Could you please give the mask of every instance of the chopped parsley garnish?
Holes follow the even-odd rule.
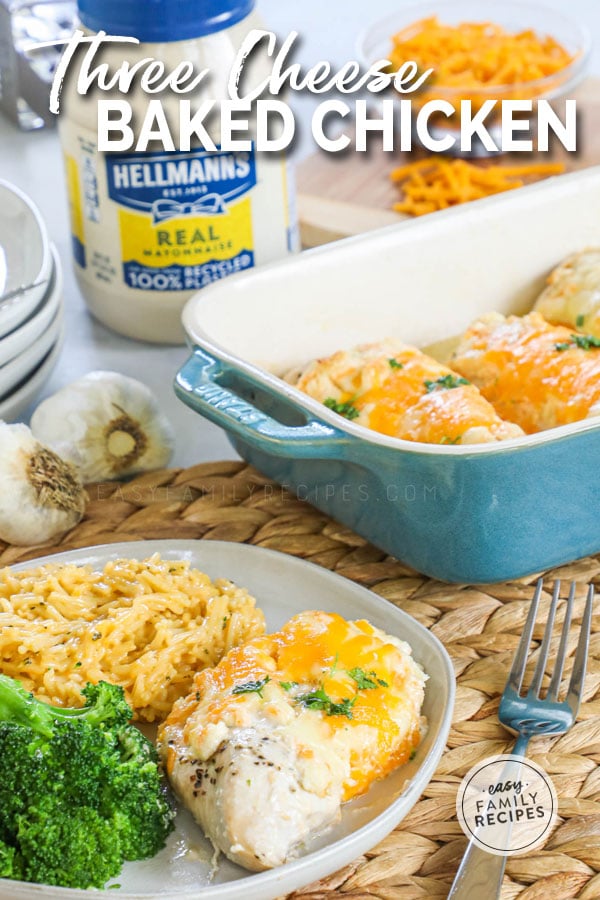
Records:
[[[558,351],[564,351],[573,347],[577,347],[584,350],[587,350],[600,348],[600,338],[591,335],[575,334],[571,334],[571,340],[564,342],[555,343],[555,349]]]
[[[388,362],[391,368],[395,370],[399,369],[403,369],[403,363],[398,362],[395,358],[390,358],[389,357]]]
[[[416,756],[417,750],[416,748],[413,748],[410,754],[409,759],[410,761],[414,760],[415,756]]]
[[[364,690],[376,689],[380,687],[389,687],[388,683],[382,679],[373,671],[367,672],[359,666],[345,672],[356,682],[356,693],[353,698],[347,697],[335,702],[325,690],[323,681],[316,690],[304,693],[294,698],[296,702],[310,709],[322,711],[328,716],[343,716],[349,719],[353,718],[353,708],[359,697],[359,691]],[[337,653],[333,664],[325,677],[331,677],[338,667],[338,655]],[[281,686],[286,690],[293,686],[297,686],[297,682],[280,682]]]
[[[327,716],[344,716],[352,720],[352,708],[356,702],[357,696],[353,698],[345,698],[338,702],[333,701],[325,691],[322,686],[317,689],[297,697],[298,702],[310,709],[323,710]]]
[[[337,401],[333,398],[326,398],[323,405],[342,416],[350,420],[357,418],[360,414],[358,409],[349,402],[342,403]]]
[[[338,703],[331,703],[330,708],[327,714],[333,716],[337,715],[346,717],[351,720],[353,716],[352,709],[357,699],[357,695],[353,698],[344,698]]]
[[[388,683],[381,679],[379,679],[374,671],[365,672],[362,668],[357,667],[347,671],[349,676],[356,682],[358,690],[376,689],[379,687],[389,687]]]
[[[299,702],[311,709],[317,709],[327,711],[332,703],[331,699],[324,690],[323,687],[319,687],[317,690],[305,693],[298,697]]]
[[[576,318],[575,322],[576,326],[576,327],[580,328],[584,325],[585,319],[585,315],[583,314],[579,314]]]
[[[460,443],[462,436],[463,435],[459,435],[454,438],[448,437],[450,436],[445,436],[440,440],[440,444],[451,445],[456,445]]]
[[[471,383],[468,380],[462,377],[450,373],[435,380],[425,380],[424,383],[428,393],[440,390],[447,390],[456,388],[462,385],[467,385]]]
[[[232,693],[236,695],[250,693],[257,693],[262,699],[262,692],[266,684],[270,681],[270,677],[268,675],[258,681],[252,681],[237,685],[232,689]]]
[[[293,688],[298,686],[298,682],[292,681],[288,682],[280,681],[279,683],[283,690],[287,691],[288,692],[292,690]]]

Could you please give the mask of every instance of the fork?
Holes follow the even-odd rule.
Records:
[[[498,715],[501,724],[517,738],[512,754],[523,757],[531,738],[542,735],[557,735],[565,733],[574,724],[579,707],[586,668],[594,593],[593,585],[589,585],[572,673],[564,702],[558,700],[566,655],[576,587],[576,582],[571,583],[554,670],[544,700],[539,696],[547,663],[560,589],[560,581],[555,582],[547,621],[531,685],[523,697],[521,693],[529,648],[544,580],[539,579],[534,596],[501,700]],[[447,900],[497,900],[500,894],[507,857],[486,853],[471,840],[464,855]]]

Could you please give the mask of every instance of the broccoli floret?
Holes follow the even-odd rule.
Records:
[[[22,869],[22,880],[69,887],[92,887],[102,888],[108,880],[119,872],[124,859],[119,834],[114,822],[88,806],[79,806],[71,810],[68,817],[64,814],[57,816],[55,799],[51,797],[43,799],[37,807],[30,807],[25,815],[19,816],[16,835]]]
[[[9,677],[0,675],[0,876],[68,887],[101,887],[120,871],[123,861],[152,857],[163,845],[173,826],[174,810],[161,775],[155,747],[130,723],[131,713],[121,688],[104,682],[84,688],[85,705],[79,709],[56,708],[40,702]]]
[[[16,848],[5,843],[4,841],[0,840],[0,878],[8,878],[16,880],[22,880],[22,870],[17,853]]]
[[[0,721],[10,722],[28,727],[41,736],[48,738],[53,736],[56,725],[61,722],[71,722],[82,719],[90,725],[107,726],[126,725],[131,720],[132,712],[125,700],[123,692],[120,687],[102,681],[98,685],[88,684],[82,692],[87,701],[83,707],[74,709],[53,707],[39,701],[30,693],[25,690],[19,682],[0,674]]]

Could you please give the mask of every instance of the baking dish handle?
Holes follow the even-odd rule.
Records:
[[[214,423],[271,454],[307,458],[328,455],[333,446],[348,444],[350,439],[346,434],[323,422],[312,420],[297,426],[285,425],[261,410],[229,388],[219,384],[219,378],[227,371],[219,360],[209,355],[206,351],[197,348],[177,374],[174,385],[176,393],[182,401]],[[270,396],[280,404],[285,403],[285,398],[243,373],[244,381],[261,392]]]

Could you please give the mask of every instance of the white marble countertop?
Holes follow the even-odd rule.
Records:
[[[235,454],[222,431],[201,418],[178,401],[172,390],[173,377],[187,354],[186,347],[168,347],[134,342],[111,332],[89,316],[71,270],[70,241],[62,161],[56,131],[22,133],[0,116],[0,178],[14,182],[29,194],[39,207],[62,260],[65,274],[66,340],[59,363],[38,400],[93,368],[116,370],[145,381],[157,394],[176,430],[177,447],[173,463],[179,467],[213,459],[235,458]],[[409,3],[398,0],[378,0],[366,7],[363,0],[340,1],[306,0],[300,5],[269,0],[258,0],[258,7],[266,23],[281,35],[296,29],[302,38],[296,58],[306,66],[325,58],[339,65],[353,56],[357,37],[365,25],[365,15],[373,20]],[[565,11],[589,27],[595,42],[591,65],[593,74],[600,74],[600,2],[594,0],[543,0],[547,5]],[[293,151],[296,159],[314,150],[302,124],[307,123],[318,98],[297,96],[294,103],[303,136]]]

